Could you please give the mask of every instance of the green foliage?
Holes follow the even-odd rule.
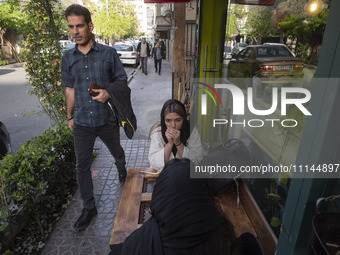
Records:
[[[307,17],[304,11],[305,2],[297,0],[288,0],[278,4],[277,8],[273,9],[269,7],[263,7],[254,9],[249,12],[246,26],[247,36],[256,44],[260,43],[262,37],[279,36],[290,39],[295,42],[298,47],[295,47],[297,56],[303,57],[307,63],[313,64],[317,63],[319,53],[327,20],[329,9],[323,9],[319,14],[312,17]],[[301,53],[298,49],[302,49]]]
[[[315,16],[310,18],[303,16],[294,14],[286,16],[284,20],[278,23],[279,29],[287,36],[297,39],[298,43],[298,48],[297,55],[303,57],[308,62],[314,64],[316,63],[322,41],[325,28],[327,20],[329,9],[323,9],[319,14]],[[310,48],[311,53],[306,57],[307,49]]]
[[[271,218],[270,225],[273,227],[279,227],[281,224],[281,222],[279,218],[274,216]]]
[[[64,95],[64,91],[61,85],[61,47],[59,44],[59,38],[65,29],[65,23],[61,8],[58,1],[52,0],[32,0],[25,6],[24,10],[28,17],[26,24],[30,26],[26,40],[24,43],[25,47],[24,52],[25,70],[28,75],[30,87],[27,93],[38,96],[43,110],[50,118],[53,123],[57,123],[64,120],[66,115],[66,109]]]
[[[249,15],[246,23],[247,33],[248,36],[257,43],[259,43],[261,39],[261,37],[273,36],[278,35],[278,32],[276,28],[271,25],[271,21],[272,13],[271,9],[268,7],[265,7],[256,9],[250,11],[248,15]]]
[[[91,2],[91,0],[85,1],[85,5],[88,7],[92,14],[92,18],[95,28],[95,33],[101,37],[106,38],[110,38],[114,36],[118,38],[124,38],[136,36],[138,35],[138,25],[139,21],[137,17],[136,13],[134,9],[134,5],[128,1],[124,0],[100,0],[95,2]]]
[[[15,0],[16,1],[0,2],[0,44],[4,42],[4,41],[8,41],[8,37],[5,37],[7,31],[13,31],[18,34],[25,34],[28,28],[26,24],[25,25],[25,20],[27,19],[26,15],[20,11],[20,9],[19,2]],[[0,66],[7,65],[9,61],[5,60],[1,61],[2,57],[1,55],[0,58]],[[13,55],[17,55],[16,51]],[[0,48],[0,54],[2,53]]]
[[[8,60],[0,60],[0,66],[8,65],[9,64]]]
[[[297,15],[292,14],[288,14],[283,21],[281,21],[278,25],[285,35],[290,36],[295,38],[301,36],[302,38],[305,33],[306,35],[306,27],[304,23],[304,18]]]
[[[26,16],[24,13],[20,12],[19,6],[19,2],[15,2],[11,1],[12,2],[6,2],[0,3],[0,29],[10,29],[17,32],[18,33],[23,33],[26,31],[27,27],[24,22],[26,20]]]
[[[226,39],[233,39],[231,38],[239,32],[237,32],[238,28],[238,24],[240,23],[240,20],[246,16],[246,13],[242,5],[231,5],[230,9],[228,9],[226,29]]]
[[[1,201],[0,228],[0,236],[4,237],[13,230],[5,228],[12,223],[17,221],[16,217],[23,214],[28,215],[34,221],[33,225],[39,226],[42,234],[42,238],[46,238],[44,229],[49,227],[44,225],[40,219],[54,214],[66,202],[68,195],[74,191],[76,187],[75,172],[75,159],[73,145],[73,138],[72,133],[66,125],[59,126],[54,130],[50,129],[46,130],[42,135],[26,141],[16,153],[6,155],[0,163],[0,173],[1,187],[0,191]]]
[[[308,44],[304,44],[300,42],[298,42],[297,45],[297,56],[301,58],[302,58],[302,60],[306,63],[308,60]]]
[[[280,10],[280,13],[287,13],[295,15],[302,16],[304,15],[304,9],[306,1],[296,0],[284,0],[282,3],[278,4],[277,9],[278,10]],[[277,0],[276,2],[278,2]]]
[[[8,60],[2,60],[3,58],[3,54],[0,50],[0,66],[8,65],[9,64]]]

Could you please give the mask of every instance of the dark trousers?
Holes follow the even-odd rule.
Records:
[[[158,59],[154,58],[154,62],[156,73],[158,69],[158,73],[161,74],[162,59],[156,60]]]
[[[120,144],[119,126],[115,124],[106,124],[98,127],[83,127],[85,126],[74,125],[73,130],[74,140],[74,144],[76,159],[77,177],[78,185],[83,203],[83,207],[88,209],[92,209],[95,205],[95,201],[93,191],[93,185],[91,173],[91,168],[93,148],[95,140],[98,135],[107,147],[112,155],[115,159],[115,164],[118,170],[125,168],[125,156],[124,151]]]
[[[143,73],[147,73],[147,63],[148,57],[142,57],[140,58],[141,62],[141,68]]]

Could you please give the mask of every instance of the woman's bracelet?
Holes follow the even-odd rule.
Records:
[[[73,115],[72,117],[67,119],[67,121],[69,121],[73,119]]]
[[[181,140],[179,144],[175,144],[176,147],[181,145],[182,144]]]

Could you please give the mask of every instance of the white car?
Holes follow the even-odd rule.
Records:
[[[140,57],[137,53],[137,49],[136,48],[133,44],[127,43],[117,43],[112,47],[115,48],[119,56],[122,63],[123,64],[129,64],[135,66],[133,67],[137,67],[138,66],[140,61]]]
[[[63,47],[63,49],[61,51],[62,56],[64,52],[73,48],[76,46],[76,43],[70,43]]]
[[[232,55],[230,46],[224,46],[224,51],[223,55],[224,59],[230,60],[231,58],[232,60]]]
[[[244,48],[248,46],[246,43],[236,43],[236,44],[232,49],[232,53],[231,53],[233,58],[235,58],[239,52],[243,50]]]
[[[59,40],[59,44],[61,48],[61,54],[67,50],[75,46],[75,43],[70,42],[72,41],[66,40]],[[50,47],[46,47],[48,48],[43,48],[40,50],[40,54],[41,53],[49,54],[51,52],[49,51],[54,52],[55,52],[55,49]]]
[[[65,46],[69,44],[72,43],[70,40],[59,40],[59,42],[60,46],[65,47],[67,47]]]

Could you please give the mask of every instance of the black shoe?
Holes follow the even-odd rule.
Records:
[[[126,168],[124,166],[124,168],[120,170],[118,168],[119,180],[121,182],[125,182],[127,174]]]
[[[97,210],[95,206],[94,208],[90,209],[84,208],[82,211],[82,213],[76,222],[75,221],[74,228],[77,232],[78,231],[86,229],[91,222],[92,218],[97,214]]]
[[[145,72],[145,75],[147,75],[147,72]]]
[[[155,69],[156,74],[157,73],[157,69]]]
[[[158,74],[161,75],[161,73]]]

